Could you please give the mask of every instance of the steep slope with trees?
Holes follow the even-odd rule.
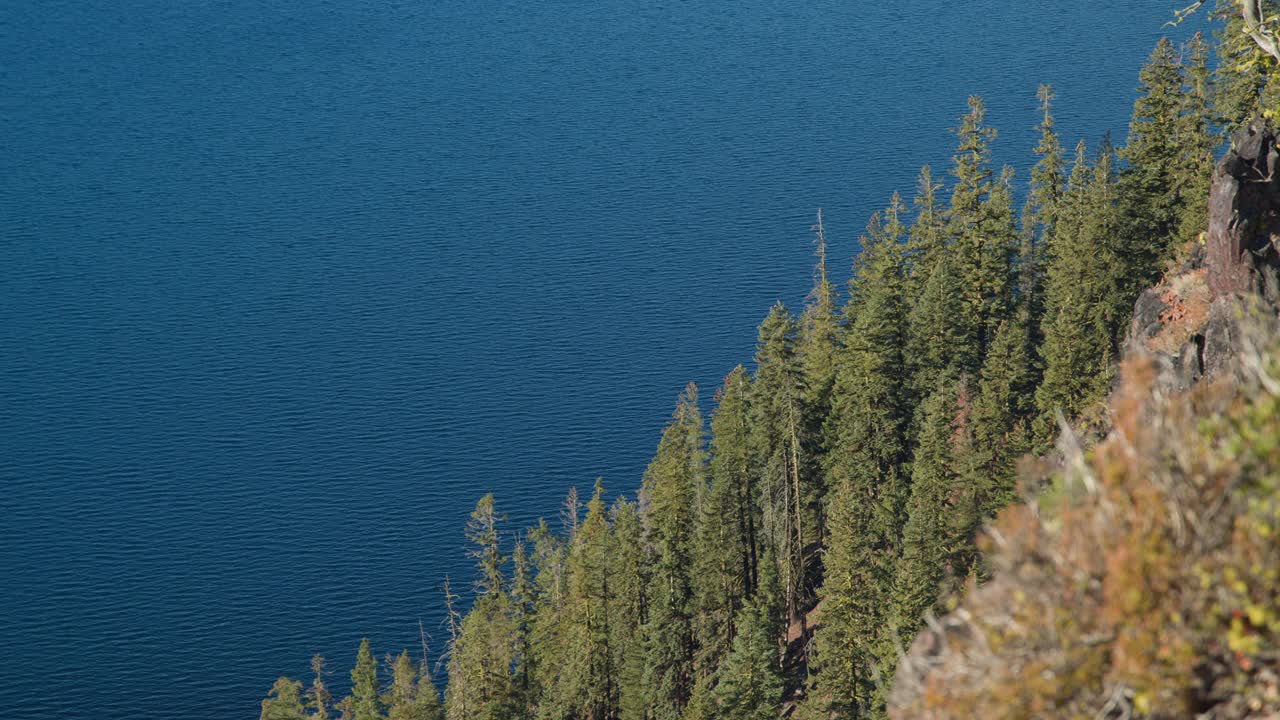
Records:
[[[1272,235],[1280,204],[1269,175],[1280,155],[1264,121],[1246,122],[1270,105],[1276,62],[1248,33],[1235,3],[1225,3],[1227,23],[1213,47],[1199,35],[1181,49],[1162,39],[1144,70],[1126,145],[1079,143],[1069,163],[1054,126],[1054,91],[1040,87],[1040,134],[1028,185],[989,163],[995,135],[979,97],[959,119],[947,182],[926,166],[910,202],[896,195],[869,221],[843,302],[828,272],[825,229],[818,215],[815,286],[797,315],[778,303],[761,323],[752,367],[735,367],[715,393],[708,424],[693,384],[680,395],[635,500],[607,501],[600,482],[583,510],[575,490],[567,500],[563,528],[507,529],[492,495],[480,499],[468,529],[479,578],[466,615],[453,612],[458,598],[446,589],[452,625],[443,702],[431,680],[429,659],[388,655],[382,672],[367,642],[359,649],[350,697],[334,703],[324,685],[322,658],[312,688],[282,677],[263,702],[262,719],[350,717],[356,720],[658,720],[928,717],[1175,717],[1208,705],[1223,710],[1261,697],[1280,648],[1275,503],[1275,365],[1259,356],[1243,382],[1207,366],[1243,351],[1242,326],[1209,287],[1280,301]],[[1244,143],[1211,178],[1212,157],[1242,122]],[[1124,354],[1151,356],[1129,368],[1121,398],[1107,405]],[[1182,399],[1169,394],[1208,373],[1220,378]],[[1198,503],[1215,505],[1213,518],[1181,511]],[[1194,421],[1212,410],[1222,416],[1206,425]]]

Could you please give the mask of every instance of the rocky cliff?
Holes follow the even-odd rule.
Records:
[[[1280,167],[1280,151],[1275,130],[1260,118],[1237,131],[1229,150],[1215,168],[1210,193],[1208,231],[1201,236],[1201,243],[1155,287],[1146,290],[1136,301],[1125,351],[1126,356],[1151,355],[1160,369],[1164,386],[1185,390],[1205,375],[1214,375],[1228,370],[1239,353],[1243,324],[1273,322],[1280,304]]]

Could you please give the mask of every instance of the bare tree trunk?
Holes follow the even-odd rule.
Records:
[[[1266,25],[1266,14],[1263,5],[1264,0],[1239,0],[1242,18],[1245,26],[1245,31],[1258,47],[1280,62],[1280,43],[1273,32]],[[1197,0],[1191,4],[1175,13],[1175,20],[1167,24],[1171,25],[1177,25],[1204,6],[1208,0]]]
[[[794,494],[794,503],[796,546],[797,584],[803,584],[805,580],[804,538],[802,498],[800,481],[799,462],[799,439],[796,426],[798,422],[793,409],[793,414],[790,424],[791,483]]]
[[[1263,51],[1280,61],[1280,47],[1274,34],[1265,25],[1264,10],[1262,6],[1264,0],[1240,0],[1246,32]]]

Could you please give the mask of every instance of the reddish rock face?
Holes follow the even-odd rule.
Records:
[[[1209,224],[1207,236],[1205,265],[1208,270],[1208,283],[1214,298],[1237,293],[1257,293],[1274,302],[1280,294],[1280,176],[1276,173],[1280,158],[1275,131],[1263,119],[1256,119],[1239,130],[1233,138],[1231,149],[1215,168],[1209,202]]]

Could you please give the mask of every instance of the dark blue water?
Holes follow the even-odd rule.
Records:
[[[248,718],[278,673],[302,675],[313,651],[332,657],[340,686],[361,636],[370,635],[378,652],[417,646],[420,618],[439,649],[442,578],[470,579],[461,532],[475,498],[493,489],[517,528],[554,512],[566,489],[605,475],[613,491],[632,491],[678,390],[691,378],[707,387],[751,353],[756,322],[776,298],[797,304],[809,285],[811,217],[824,207],[842,275],[866,216],[896,189],[909,191],[921,163],[946,164],[967,94],[985,94],[1001,134],[997,158],[1025,168],[1034,139],[1036,84],[1056,84],[1065,139],[1124,131],[1139,67],[1176,3],[1102,0],[899,4],[825,0],[523,2],[279,0],[9,0],[0,6],[0,659],[7,718]]]

